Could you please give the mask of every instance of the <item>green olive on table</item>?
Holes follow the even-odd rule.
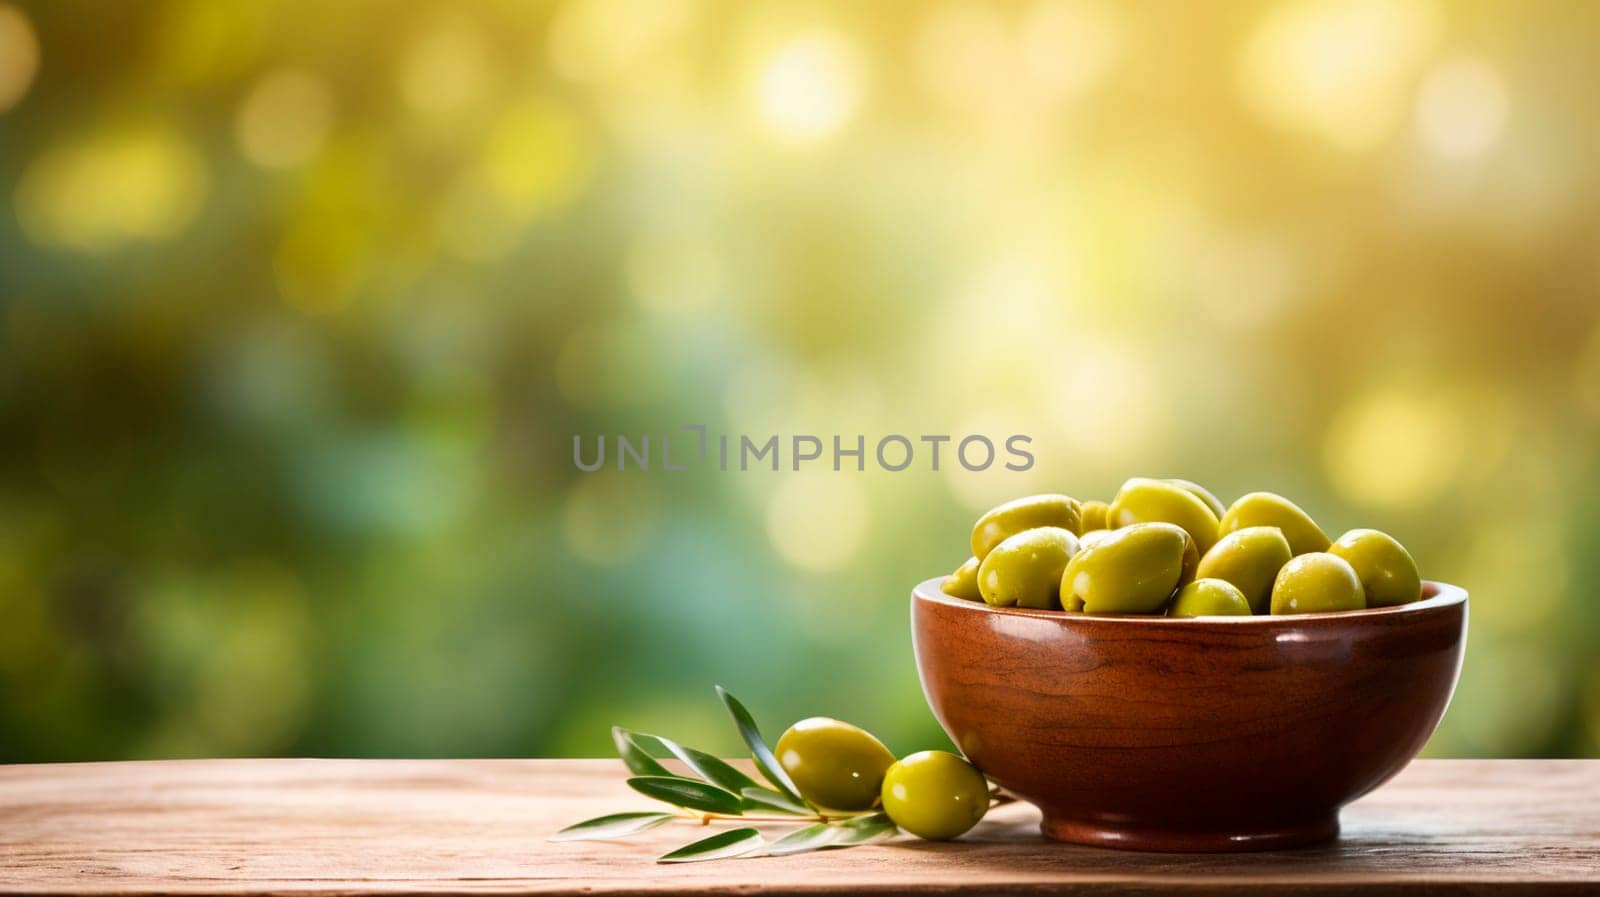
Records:
[[[1251,608],[1243,593],[1231,583],[1221,579],[1199,578],[1182,587],[1174,598],[1167,615],[1176,617],[1221,616],[1251,616]]]
[[[1160,613],[1177,589],[1192,577],[1196,562],[1196,551],[1193,541],[1182,527],[1168,523],[1137,523],[1113,531],[1071,558],[1062,574],[1060,585],[1061,600],[1064,608],[1089,613]]]
[[[1105,502],[1096,500],[1091,500],[1080,503],[1080,522],[1077,531],[1080,535],[1098,529],[1108,529],[1107,516],[1109,509],[1109,504]]]
[[[1354,529],[1345,533],[1328,549],[1329,553],[1345,559],[1356,572],[1361,582],[1368,607],[1400,605],[1419,600],[1421,596],[1421,581],[1417,566],[1411,555],[1397,540],[1385,533],[1371,529]]]
[[[1199,553],[1204,554],[1217,541],[1219,521],[1206,502],[1187,489],[1172,482],[1145,478],[1132,478],[1124,484],[1111,504],[1108,513],[1108,527],[1115,529],[1136,523],[1163,522],[1174,524],[1184,529],[1195,542]]]
[[[1209,507],[1219,519],[1225,513],[1226,507],[1214,493],[1197,483],[1187,480],[1176,478],[1168,478],[1166,482],[1176,485],[1193,494]]]
[[[783,733],[775,746],[774,754],[803,799],[821,808],[840,811],[868,810],[877,800],[886,773],[896,759],[877,738],[857,726],[828,717],[812,717],[796,723]]]
[[[1360,610],[1367,606],[1361,582],[1353,567],[1341,557],[1324,552],[1311,552],[1297,556],[1284,565],[1276,577],[1271,597],[1271,613],[1275,615]]]
[[[982,595],[977,584],[977,578],[980,562],[975,556],[970,558],[942,581],[941,588],[948,595],[970,601],[983,601]]]
[[[1045,526],[1022,531],[1007,538],[989,552],[980,565],[977,580],[983,601],[992,606],[1017,606],[1039,609],[1059,608],[1062,574],[1070,559],[1080,550],[1077,537],[1065,528]]]
[[[916,836],[931,840],[947,840],[965,833],[981,820],[989,808],[990,796],[987,782],[981,773],[963,758],[945,751],[921,751],[907,756],[891,766],[883,780],[881,796],[884,810],[899,827]]]
[[[1307,513],[1288,499],[1270,492],[1254,492],[1240,497],[1227,511],[1220,522],[1219,533],[1222,537],[1247,527],[1274,526],[1281,530],[1294,555],[1326,551],[1331,543],[1328,537]]]
[[[1288,541],[1277,527],[1248,527],[1230,533],[1219,540],[1199,561],[1196,577],[1220,579],[1229,582],[1244,595],[1253,614],[1268,613],[1273,584],[1278,572],[1293,556]]]
[[[1080,506],[1076,499],[1060,494],[1041,494],[1021,498],[996,506],[981,516],[975,525],[971,535],[971,553],[982,561],[992,549],[1014,534],[1038,527],[1056,527],[1075,533],[1080,527]]]

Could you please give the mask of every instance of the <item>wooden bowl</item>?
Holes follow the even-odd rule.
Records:
[[[914,651],[927,702],[954,743],[994,782],[1043,810],[1042,831],[1049,838],[1092,845],[1157,851],[1241,851],[1302,846],[1337,836],[1339,808],[1394,776],[1418,752],[1439,722],[1454,690],[1466,641],[1467,593],[1456,586],[1424,582],[1424,599],[1409,605],[1344,613],[1190,619],[1087,615],[989,606],[944,595],[937,577],[915,587],[911,608]]]

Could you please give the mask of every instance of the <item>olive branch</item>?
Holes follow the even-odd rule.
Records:
[[[746,707],[719,685],[715,690],[732,718],[765,784],[712,754],[685,746],[665,737],[613,727],[612,734],[617,753],[632,774],[626,783],[636,792],[675,807],[674,811],[622,812],[577,822],[550,836],[551,841],[605,840],[623,838],[675,822],[708,826],[715,822],[772,823],[801,825],[770,842],[756,827],[744,825],[712,834],[656,858],[658,863],[681,863],[740,857],[779,856],[879,842],[901,831],[885,812],[876,809],[847,814],[827,811],[805,800],[772,752]],[[672,771],[661,760],[678,760],[690,773],[686,775]]]

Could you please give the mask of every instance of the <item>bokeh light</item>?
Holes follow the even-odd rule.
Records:
[[[758,92],[761,116],[778,135],[799,140],[812,140],[826,136],[842,128],[856,112],[865,89],[864,65],[855,49],[836,33],[820,30],[795,36],[776,50],[760,72]]]
[[[1241,62],[1239,75],[1245,96],[1264,117],[1277,124],[1327,139],[1342,150],[1367,150],[1389,135],[1405,107],[1405,86],[1433,41],[1438,27],[1431,6],[1411,0],[1304,0],[1274,10],[1251,38]]]
[[[29,19],[21,10],[10,4],[0,4],[0,114],[19,103],[28,92],[40,64],[38,42]]]
[[[268,74],[254,87],[239,108],[235,122],[235,134],[242,153],[251,161],[265,168],[287,168],[299,165],[309,159],[323,143],[332,124],[335,102],[328,87],[314,75],[302,71],[282,70]]]
[[[36,244],[93,252],[116,249],[131,243],[160,242],[174,237],[192,221],[206,195],[207,179],[204,160],[185,137],[168,126],[151,123],[130,126],[69,141],[46,150],[28,165],[15,189],[15,209],[24,228]]]
[[[821,473],[791,476],[778,486],[767,508],[766,525],[774,547],[780,556],[798,568],[815,571],[832,571],[845,567],[860,550],[873,524],[871,508],[858,481],[849,477]],[[825,454],[831,453],[831,445],[825,447]]]
[[[607,82],[626,76],[651,62],[654,54],[689,27],[696,15],[699,4],[694,0],[665,0],[644,4],[623,0],[574,0],[559,6],[549,27],[548,48],[551,67],[565,77],[579,82]]]
[[[1336,414],[1329,428],[1325,451],[1330,479],[1349,500],[1371,507],[1414,508],[1434,502],[1454,483],[1473,440],[1464,409],[1454,408],[1449,395],[1423,395],[1388,387],[1379,392],[1354,399]]]
[[[1120,49],[1121,34],[1114,4],[1068,0],[1039,0],[1023,17],[1019,31],[1021,56],[1029,74],[1048,90],[1063,97],[1072,97],[1085,93],[1104,77],[1115,61]]]
[[[398,89],[405,102],[420,112],[439,115],[458,111],[484,97],[490,77],[486,57],[486,40],[480,29],[466,16],[450,16],[421,28],[402,58],[397,75]]]
[[[1417,126],[1420,137],[1429,149],[1441,156],[1456,158],[1476,156],[1488,150],[1500,136],[1508,116],[1508,96],[1503,82],[1492,66],[1480,59],[1463,58],[1446,60],[1429,72],[1422,84],[1417,100]]]

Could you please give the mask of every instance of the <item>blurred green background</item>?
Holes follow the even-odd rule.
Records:
[[[1440,756],[1600,756],[1600,148],[1593,87],[1600,75],[1600,12],[1584,4],[1370,0],[1213,4],[1078,2],[883,4],[709,0],[49,2],[0,7],[0,761],[260,755],[601,755],[614,722],[732,753],[738,744],[710,688],[728,685],[773,733],[800,715],[831,714],[869,726],[899,752],[943,743],[917,687],[905,626],[908,588],[961,562],[969,523],[987,503],[1041,489],[1105,499],[1130,474],[1186,476],[1230,498],[1260,487],[1294,496],[1330,530],[1376,525],[1406,541],[1429,577],[1464,584],[1473,595],[1469,656],[1453,706],[1428,751]],[[573,434],[662,434],[693,422],[733,434],[1031,434],[1032,471],[780,472],[578,472],[570,459]]]

